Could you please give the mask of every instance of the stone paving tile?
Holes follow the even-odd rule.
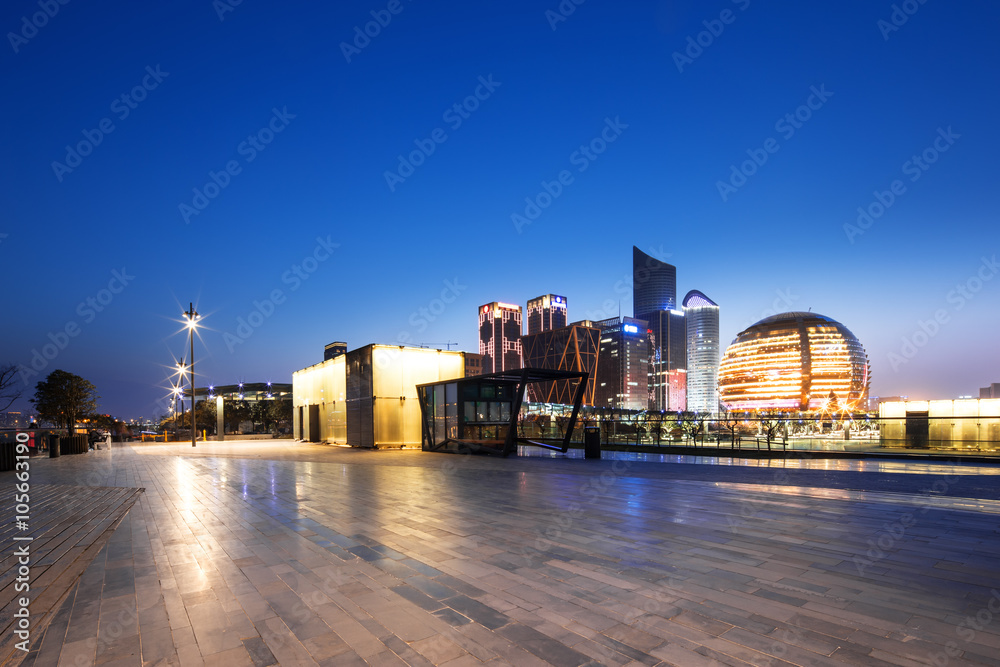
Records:
[[[952,642],[948,664],[991,664],[1000,647],[1000,626],[989,624],[974,631],[962,623],[988,607],[1000,582],[995,556],[1000,550],[998,493],[988,492],[991,467],[912,466],[899,474],[843,473],[852,490],[837,489],[836,474],[791,470],[794,481],[813,480],[828,488],[778,485],[772,472],[710,466],[462,457],[410,452],[368,452],[293,443],[201,443],[196,451],[161,445],[120,446],[87,456],[44,460],[32,469],[36,483],[66,484],[89,476],[101,485],[146,488],[33,647],[31,663],[83,664],[384,665],[759,665],[928,664]],[[936,479],[918,471],[950,476],[948,487],[975,489],[986,501],[920,495]],[[910,494],[878,491],[887,477]],[[890,526],[908,512],[913,520],[901,533]]]

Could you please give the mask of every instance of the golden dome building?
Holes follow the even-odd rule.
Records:
[[[766,318],[739,333],[726,351],[720,364],[719,379],[720,400],[731,410],[765,410],[772,409],[798,411],[823,410],[835,397],[839,408],[865,409],[870,381],[870,367],[866,352],[857,337],[842,324],[828,317],[813,312],[787,312]]]

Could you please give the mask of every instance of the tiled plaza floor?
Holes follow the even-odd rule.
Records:
[[[990,466],[959,468],[945,465],[839,470],[695,466],[666,463],[465,457],[417,452],[368,452],[298,444],[257,442],[191,446],[137,445],[37,462],[32,468],[32,483],[146,488],[22,664],[39,665],[517,665],[1000,665],[1000,478]]]

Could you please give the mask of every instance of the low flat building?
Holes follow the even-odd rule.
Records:
[[[416,448],[421,446],[421,417],[416,388],[419,384],[465,377],[465,352],[401,346],[370,344],[293,373],[293,434],[297,440],[370,448]]]
[[[987,451],[1000,449],[1000,399],[959,399],[947,400],[880,402],[879,407],[882,447],[896,447],[942,449],[973,449]]]

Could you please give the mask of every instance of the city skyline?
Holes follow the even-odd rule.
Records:
[[[991,32],[1000,8],[982,1],[957,5],[925,3],[895,26],[892,2],[809,6],[741,0],[710,6],[694,3],[638,2],[575,5],[572,14],[527,2],[477,5],[400,3],[396,14],[380,3],[230,5],[188,1],[154,9],[116,1],[95,7],[71,3],[32,28],[37,2],[8,4],[0,12],[7,44],[0,61],[9,98],[5,121],[0,255],[8,271],[10,321],[0,337],[1,362],[22,365],[26,399],[49,371],[62,368],[96,384],[101,410],[123,418],[162,415],[170,366],[189,354],[180,315],[191,301],[205,319],[194,349],[199,386],[241,381],[289,382],[293,371],[322,361],[325,344],[419,344],[477,352],[472,309],[499,299],[564,294],[571,303],[568,322],[633,316],[629,246],[681,268],[683,287],[699,289],[720,305],[720,350],[748,326],[776,312],[819,311],[850,328],[869,352],[873,394],[945,399],[973,393],[1000,377],[992,345],[1000,320],[993,160],[1000,143],[992,81],[1000,56]]]

